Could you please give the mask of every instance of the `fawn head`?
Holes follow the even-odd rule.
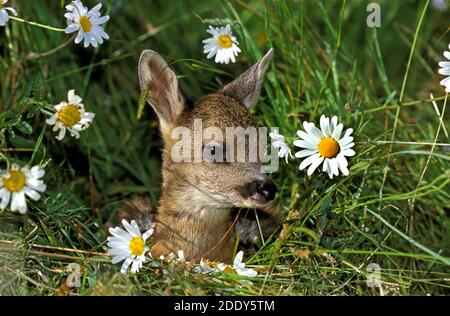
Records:
[[[253,141],[244,136],[245,154],[240,153],[244,159],[236,159],[240,149],[236,134],[230,136],[231,129],[241,128],[248,131],[248,128],[258,128],[249,111],[257,103],[261,90],[265,74],[273,55],[272,48],[263,58],[239,77],[216,92],[202,97],[192,106],[186,105],[179,89],[177,77],[160,55],[152,50],[147,50],[142,53],[139,63],[139,77],[141,89],[147,93],[147,100],[158,116],[164,144],[163,155],[163,191],[169,187],[176,187],[175,198],[184,193],[184,198],[200,208],[215,208],[220,209],[233,207],[259,208],[274,199],[276,188],[261,171],[261,160],[249,160],[249,147]],[[180,147],[180,138],[188,139],[188,145]],[[174,154],[184,157],[181,161]],[[199,153],[202,159],[196,160]]]

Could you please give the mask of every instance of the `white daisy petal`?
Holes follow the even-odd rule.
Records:
[[[17,202],[17,210],[18,210],[20,214],[25,214],[27,211],[27,204],[25,198],[25,194],[22,190],[22,192],[15,193]]]
[[[304,127],[306,132],[308,133],[310,137],[313,136],[317,136],[315,137],[319,140],[325,136],[320,129],[317,128],[314,124],[315,123],[311,123],[304,121],[303,124]]]
[[[344,145],[346,146],[341,146],[341,151],[345,151],[353,147],[354,147],[354,143],[353,142],[351,143]]]
[[[336,158],[336,159],[338,163],[339,168],[344,176],[348,176],[349,175],[349,171],[347,167],[348,165],[347,161],[344,155],[339,154]]]
[[[39,192],[45,192],[46,190],[46,186],[43,182],[42,180],[32,179],[34,178],[28,178],[26,181],[26,186],[29,187],[29,188]]]
[[[129,249],[129,241],[124,242],[123,240],[119,241],[111,241],[107,243],[107,246],[111,248],[108,251],[109,254],[113,255],[124,254],[128,255],[131,253]]]
[[[308,157],[302,161],[299,167],[300,170],[302,170],[309,166],[310,165],[314,163],[314,161],[319,160],[321,158],[319,154],[318,153]]]
[[[3,172],[0,171],[0,210],[9,207],[12,212],[16,212],[17,211],[22,214],[26,213],[28,209],[26,197],[28,196],[36,202],[42,197],[38,192],[45,193],[46,186],[41,178],[45,175],[45,171],[38,166],[33,166],[31,169],[27,166],[20,167],[16,164],[12,164],[10,169]]]
[[[129,234],[134,237],[140,236],[139,230],[138,233],[137,233],[133,226],[124,219],[122,220],[122,224]]]
[[[132,227],[134,231],[134,232],[137,236],[141,236],[141,233],[139,228],[138,225],[135,220],[131,220],[130,224]]]
[[[317,153],[317,150],[311,150],[305,149],[303,150],[302,150],[296,153],[295,156],[297,158],[302,158],[313,155],[313,154]]]
[[[137,273],[142,266],[143,266],[143,262],[145,261],[145,257],[139,257],[134,260],[132,264],[131,271],[133,273]]]
[[[439,73],[443,75],[448,75],[446,76],[450,75],[450,68],[442,68],[438,70]]]
[[[285,141],[285,137],[283,135],[279,134],[277,130],[273,131],[275,132],[268,133],[272,141],[272,146],[276,149],[278,149],[278,157],[281,158],[285,158],[287,163],[289,158],[292,155],[288,145],[287,145]]]
[[[207,32],[212,35],[212,38],[209,38],[202,41],[203,45],[204,43],[203,52],[207,54],[207,58],[209,59],[215,56],[215,63],[228,64],[230,60],[234,63],[236,61],[236,57],[240,51],[236,37],[232,35],[230,24],[225,27],[215,28],[209,25]]]
[[[7,1],[1,3],[3,4],[0,7],[0,26],[5,26],[6,24],[9,20],[10,19],[8,11],[14,15],[16,16],[18,15],[15,9],[11,7],[7,7],[5,6],[6,2]]]
[[[75,39],[75,43],[78,44],[82,42],[84,47],[89,47],[91,44],[94,48],[103,43],[103,39],[109,39],[109,36],[101,25],[105,23],[109,20],[109,16],[101,16],[100,10],[102,6],[101,2],[88,11],[88,8],[84,7],[80,1],[74,1],[66,6],[67,13],[64,15],[67,19],[68,26],[65,30],[66,33],[72,33],[78,31],[79,33]]]
[[[308,167],[307,173],[309,177],[322,164],[321,170],[327,173],[331,179],[335,176],[339,176],[339,171],[345,176],[349,174],[348,163],[345,156],[351,156],[355,155],[353,137],[351,136],[353,129],[349,128],[344,131],[344,127],[342,123],[338,123],[338,117],[334,115],[331,119],[323,114],[320,118],[320,130],[315,127],[314,123],[304,121],[303,124],[305,131],[296,131],[299,138],[293,142],[294,145],[303,149],[294,154],[296,158],[306,158],[299,164],[299,169],[303,170]]]
[[[4,210],[8,205],[10,201],[11,196],[11,192],[5,189],[3,189],[0,191],[1,199],[2,197],[0,204],[0,209]]]
[[[79,31],[80,27],[79,25],[74,23],[75,24],[71,24],[65,29],[65,33],[68,34],[73,33],[77,31]]]
[[[234,261],[233,265],[236,265],[237,266],[241,264],[243,259],[243,251],[239,251],[236,255],[234,259]]]
[[[14,8],[10,7],[6,7],[2,10],[6,10],[9,11],[15,16],[19,15],[18,14],[16,10]]]
[[[353,156],[355,155],[355,151],[351,149],[346,149],[348,150],[345,150],[341,153],[345,156]]]
[[[112,264],[116,264],[124,260],[127,257],[124,255],[119,255],[115,256],[112,260]]]
[[[82,98],[75,94],[75,90],[69,90],[68,92],[68,96],[67,96],[69,104],[78,105],[82,102]]]
[[[333,174],[334,175],[338,176],[339,175],[338,168],[338,163],[336,159],[337,158],[332,158],[334,159],[330,159],[329,162],[330,167]]]
[[[68,102],[64,101],[53,107],[56,112],[51,118],[46,120],[46,124],[53,125],[53,131],[55,132],[59,131],[56,139],[60,141],[65,137],[67,129],[72,137],[79,138],[80,136],[79,132],[89,128],[96,114],[89,112],[85,112],[84,106],[81,102],[83,101],[81,97],[75,94],[75,90],[69,90],[67,96]],[[81,33],[77,36],[80,40],[84,39],[88,38]]]
[[[122,264],[120,272],[125,275],[128,268],[132,263],[133,262],[133,258],[131,257],[127,257],[129,258],[126,258],[123,264]]]
[[[450,85],[450,77],[448,77],[440,81],[440,84],[444,86]]]
[[[233,268],[236,272],[238,275],[245,276],[253,277],[257,276],[257,272],[251,268],[247,268],[245,267],[245,263],[243,261],[243,251],[239,251],[236,255],[233,262]],[[223,264],[219,264],[217,268],[220,270],[218,271],[223,271],[226,267],[227,266]]]
[[[326,171],[330,179],[333,179],[333,172],[330,166],[331,166],[329,161],[328,166],[328,167],[327,171]]]
[[[449,61],[450,59],[450,52],[449,51],[445,51],[444,53],[444,57],[448,59]],[[450,47],[449,48],[450,50]]]
[[[438,73],[442,75],[446,76],[448,77],[440,81],[440,84],[444,86],[447,93],[450,91],[450,61],[443,61],[439,63],[439,67],[441,67],[438,71]],[[443,54],[446,59],[449,60],[450,60],[450,52],[446,51]],[[450,44],[449,47],[450,49]]]
[[[12,193],[11,203],[10,208],[12,212],[16,212],[18,210],[19,204],[19,198],[18,193],[14,192],[15,193]]]
[[[320,119],[320,124],[322,132],[323,133],[325,137],[331,136],[330,129],[330,121],[329,117],[322,115]]]
[[[353,132],[353,130],[354,129],[351,128],[347,129],[342,137],[343,138],[349,137]]]
[[[334,130],[333,134],[330,136],[333,137],[335,139],[339,139],[341,138],[341,134],[343,129],[343,124],[341,123],[342,124],[338,124]]]
[[[329,168],[329,159],[327,158],[325,158],[323,164],[322,172],[323,170],[323,172],[327,172]]]
[[[313,162],[310,166],[307,171],[308,176],[311,176],[312,174],[323,161],[324,159],[324,157],[320,157],[319,155],[319,158],[313,161]]]
[[[35,201],[38,201],[40,198],[41,197],[39,193],[31,189],[26,187],[25,189],[24,187],[24,193],[28,196]]]
[[[61,141],[64,137],[66,133],[66,128],[64,127],[60,129],[59,133],[56,137],[57,140]]]
[[[338,120],[337,116],[333,116],[330,122],[329,131],[331,137],[334,133],[335,129],[337,125]]]
[[[309,140],[297,140],[293,142],[293,145],[299,147],[307,149],[313,150],[317,149],[317,144],[316,144]]]
[[[308,138],[308,134],[305,132],[301,130],[299,130],[298,129],[297,134],[301,139],[306,139]]]
[[[142,236],[143,239],[146,240],[151,236],[153,235],[154,231],[154,229],[150,229],[146,231]]]
[[[38,166],[33,166],[30,171],[32,176],[35,178],[42,178],[45,174],[45,170],[41,168]]]
[[[450,62],[446,61],[442,61],[444,62],[439,62],[439,67],[446,68],[450,68]]]
[[[131,239],[130,235],[126,231],[119,227],[114,227],[116,228],[110,228],[109,230],[110,234],[117,237],[118,238],[128,241]]]
[[[75,43],[78,44],[84,39],[84,33],[80,30],[75,39]]]
[[[350,136],[348,137],[346,137],[339,140],[338,142],[341,147],[343,147],[351,143],[352,141],[353,143],[354,138]]]
[[[153,234],[153,228],[148,230],[142,235],[135,220],[129,222],[124,219],[122,221],[122,225],[125,229],[118,227],[110,228],[109,231],[111,235],[107,239],[108,253],[113,256],[112,263],[115,264],[123,260],[124,261],[121,267],[121,273],[126,273],[131,264],[131,272],[135,273],[139,271],[146,259],[145,256],[149,249],[145,247],[145,240]]]
[[[99,25],[106,23],[109,19],[109,16],[102,16],[104,17],[93,18],[91,19],[94,24]]]

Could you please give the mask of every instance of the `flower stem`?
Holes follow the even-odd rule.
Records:
[[[10,19],[13,20],[24,23],[39,27],[50,30],[54,31],[63,32],[65,31],[65,29],[59,28],[54,27],[42,24],[35,22],[24,20],[24,19],[12,16],[10,16]]]
[[[7,166],[6,169],[7,170],[11,169],[10,168],[10,163],[8,157],[4,154],[0,152],[0,160],[4,160],[5,161]]]

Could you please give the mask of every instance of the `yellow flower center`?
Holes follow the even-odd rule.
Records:
[[[232,267],[228,265],[227,266],[223,271],[227,273],[234,274],[236,274],[236,272],[233,267]]]
[[[232,46],[232,40],[230,36],[226,35],[220,35],[217,40],[217,44],[223,48],[231,48]]]
[[[137,256],[141,256],[144,251],[145,245],[144,240],[140,237],[135,237],[130,241],[129,246],[129,248],[132,255]]]
[[[13,192],[17,192],[21,190],[22,190],[25,185],[26,181],[26,178],[22,171],[10,171],[10,177],[8,178],[4,178],[3,181],[3,185],[8,191]]]
[[[66,106],[58,112],[58,120],[60,121],[65,125],[70,127],[76,124],[80,121],[81,117],[81,114],[79,110],[76,105],[71,104],[69,104]]]
[[[318,146],[318,149],[319,153],[322,157],[329,158],[333,158],[337,156],[340,150],[340,147],[337,141],[331,137],[326,137],[321,140]]]
[[[88,17],[84,16],[83,15],[80,19],[80,24],[83,31],[83,32],[87,33],[91,31],[92,27],[92,23],[89,19]]]

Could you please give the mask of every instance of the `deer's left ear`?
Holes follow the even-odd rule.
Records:
[[[262,59],[232,82],[226,85],[225,87],[218,91],[218,93],[231,97],[242,103],[245,107],[249,109],[256,105],[261,92],[263,81],[270,62],[273,56],[273,48],[271,48]]]

